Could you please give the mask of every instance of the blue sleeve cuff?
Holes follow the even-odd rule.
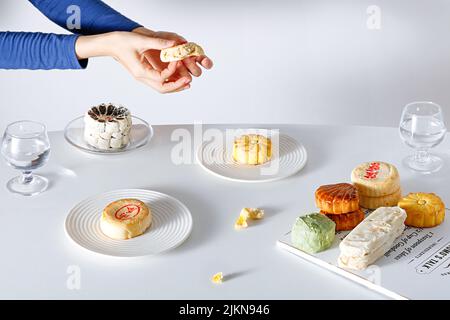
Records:
[[[69,61],[71,65],[71,69],[86,69],[88,64],[89,59],[81,59],[80,61],[76,55],[76,47],[75,49],[76,42],[79,36],[80,35],[68,35],[66,39],[67,39],[67,50],[64,52],[67,52],[67,61]]]

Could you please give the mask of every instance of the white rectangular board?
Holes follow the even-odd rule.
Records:
[[[349,232],[337,232],[333,245],[327,250],[314,254],[310,254],[293,247],[289,231],[276,243],[279,247],[306,260],[358,283],[390,298],[397,299],[450,299],[450,221],[444,221],[440,226],[429,228],[415,228],[407,227],[401,236],[397,238],[390,250],[373,265],[362,271],[356,271],[338,267],[337,262],[340,251],[338,245]]]

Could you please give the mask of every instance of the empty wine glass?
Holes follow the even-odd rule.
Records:
[[[32,171],[44,165],[48,159],[50,151],[50,145],[45,125],[32,121],[18,121],[7,126],[3,138],[1,148],[1,153],[8,164],[14,168],[22,171],[22,175],[11,179],[7,184],[7,188],[12,192],[28,196],[35,195],[45,191],[48,185],[48,179],[37,175],[33,175]]]
[[[431,173],[440,170],[443,164],[443,160],[439,157],[429,153],[429,149],[433,148],[443,141],[447,131],[444,122],[442,108],[438,105],[432,102],[423,101],[425,102],[414,102],[405,106],[400,123],[400,136],[407,145],[415,149],[415,153],[404,159],[404,164],[408,167],[417,172],[424,173]]]

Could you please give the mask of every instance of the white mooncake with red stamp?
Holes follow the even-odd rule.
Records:
[[[394,165],[387,163],[378,161],[374,161],[361,164],[354,168],[351,175],[351,181],[359,191],[359,195],[365,197],[382,197],[394,194],[398,192],[400,188],[400,177],[397,169]]]
[[[120,240],[124,240],[136,237],[143,234],[150,226],[152,222],[152,214],[150,208],[143,202],[137,199],[121,199],[108,204],[102,213],[100,224],[100,227],[103,233],[110,238]]]

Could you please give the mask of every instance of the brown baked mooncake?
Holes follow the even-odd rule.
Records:
[[[325,185],[321,186],[316,190],[315,195],[315,199],[317,207],[323,211],[330,214],[337,214],[348,213],[353,212],[359,210],[359,196],[358,191],[352,184],[346,183],[337,183],[339,184]]]
[[[347,231],[351,230],[357,226],[360,222],[364,220],[365,216],[363,211],[359,209],[353,212],[340,214],[331,214],[323,211],[319,212],[322,213],[335,222],[336,226],[336,231]]]

